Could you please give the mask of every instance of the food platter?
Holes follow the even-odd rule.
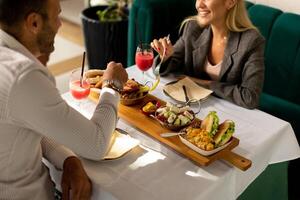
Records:
[[[178,136],[165,138],[160,135],[162,133],[171,132],[167,128],[162,126],[157,120],[142,113],[141,106],[146,104],[147,102],[152,101],[160,102],[161,105],[165,105],[165,102],[161,100],[150,94],[148,94],[141,103],[131,106],[127,106],[120,104],[118,112],[118,116],[134,127],[142,131],[143,133],[148,135],[160,142],[181,155],[189,159],[199,166],[207,166],[213,162],[217,160],[225,160],[240,169],[244,171],[248,169],[251,165],[251,161],[233,152],[232,153],[232,149],[239,145],[239,141],[236,137],[232,137],[230,143],[225,147],[221,150],[211,155],[205,156],[200,154],[182,142]],[[93,101],[98,102],[98,99],[90,97]]]

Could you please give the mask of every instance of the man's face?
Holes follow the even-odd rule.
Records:
[[[44,19],[43,20],[43,25],[42,30],[38,33],[37,37],[37,41],[36,41],[41,54],[49,54],[54,51],[54,39],[56,34],[58,30],[61,25],[61,21],[60,20],[59,15],[61,11],[59,0],[48,0],[47,5],[47,13],[48,17]]]

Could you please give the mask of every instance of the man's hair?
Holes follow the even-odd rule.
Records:
[[[47,13],[46,9],[48,0],[0,0],[0,24],[4,25],[5,26],[10,26],[10,27],[18,24],[24,20],[30,13],[35,12],[41,14],[43,18],[47,18]]]

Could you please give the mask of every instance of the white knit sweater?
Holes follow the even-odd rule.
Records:
[[[108,88],[103,89],[101,93],[101,99],[91,120],[88,120],[75,110],[68,106],[61,97],[55,85],[54,79],[46,67],[45,67],[23,46],[18,41],[0,29],[0,199],[35,199],[40,200],[49,199],[53,199],[53,192],[54,186],[50,178],[48,170],[42,162],[42,155],[58,168],[62,168],[64,160],[75,153],[88,159],[99,160],[105,155],[110,138],[117,121],[117,107],[119,100],[119,94]],[[73,150],[73,152],[66,148],[65,146]]]

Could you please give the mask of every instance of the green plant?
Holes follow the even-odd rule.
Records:
[[[98,18],[99,16],[99,21],[104,22],[111,22],[125,20],[128,18],[128,12],[129,14],[128,8],[129,10],[129,5],[131,4],[131,0],[106,0],[108,4],[108,6],[106,9],[102,10],[98,10],[97,12]]]

